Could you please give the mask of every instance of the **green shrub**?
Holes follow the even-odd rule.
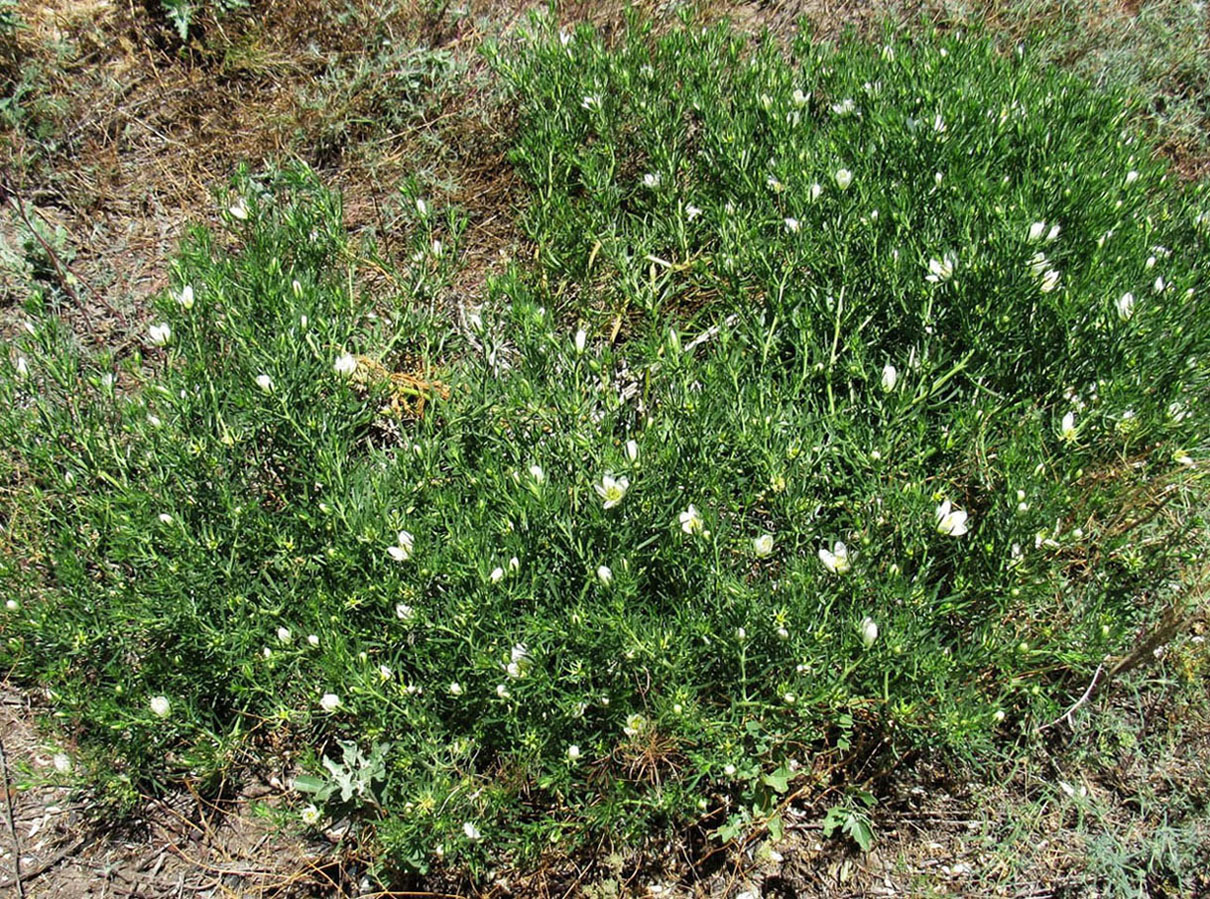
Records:
[[[1206,100],[1210,86],[1210,12],[1204,4],[1170,0],[1125,5],[1108,2],[1077,2],[1073,0],[1017,0],[995,5],[995,29],[1001,41],[1027,40],[1037,63],[1057,65],[1091,81],[1122,91],[1148,120],[1156,141],[1171,150],[1204,159],[1210,147],[1210,106]],[[990,10],[945,3],[942,14],[952,26],[977,25]]]
[[[719,27],[653,37],[637,25],[611,50],[586,28],[563,37],[541,24],[531,39],[494,57],[521,105],[515,162],[534,187],[525,222],[540,249],[536,264],[490,282],[488,304],[458,327],[432,315],[436,287],[448,280],[462,218],[412,202],[413,259],[399,295],[375,302],[357,292],[356,264],[370,252],[345,236],[338,200],[300,170],[236,182],[222,237],[198,229],[185,246],[142,356],[123,366],[81,354],[53,320],[39,314],[0,390],[6,494],[3,577],[14,602],[0,622],[5,664],[49,689],[52,709],[108,766],[117,792],[177,778],[219,776],[256,736],[272,731],[315,776],[302,783],[331,813],[364,812],[394,862],[422,870],[436,858],[476,866],[489,854],[518,862],[604,832],[633,843],[728,796],[722,836],[775,817],[777,798],[822,755],[861,760],[884,738],[894,752],[923,747],[967,759],[1020,740],[1067,707],[1105,656],[1124,651],[1166,604],[1181,601],[1179,574],[1204,541],[1195,507],[1178,521],[1163,511],[1193,493],[1202,462],[1207,339],[1205,191],[1180,191],[1134,139],[1116,100],[970,40],[882,48],[755,45]],[[831,823],[868,841],[868,793],[856,789]],[[416,376],[402,396],[351,353]]]

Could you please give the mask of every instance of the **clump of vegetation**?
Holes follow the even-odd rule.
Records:
[[[0,40],[7,40],[13,38],[21,24],[17,11],[17,5],[16,0],[0,0]]]
[[[330,66],[320,78],[300,91],[300,118],[306,125],[308,151],[318,158],[339,155],[347,146],[360,147],[372,141],[384,141],[434,116],[451,93],[456,78],[466,73],[448,51],[394,45],[385,41],[375,54],[356,53],[347,60]]]
[[[178,38],[183,43],[189,40],[197,30],[198,24],[204,16],[219,17],[233,10],[247,8],[247,0],[160,0],[160,8],[175,31]]]
[[[984,27],[988,12],[1002,43],[1024,39],[1039,61],[1062,66],[1076,75],[1123,92],[1145,116],[1156,142],[1179,156],[1205,159],[1209,147],[1210,109],[1206,99],[1210,90],[1210,13],[1205,4],[1163,0],[1133,5],[1104,2],[1083,3],[1072,0],[1015,0],[983,11],[941,3],[942,15],[952,23]]]
[[[225,234],[194,231],[134,360],[84,354],[37,302],[0,385],[5,542],[0,571],[11,599],[0,621],[3,664],[48,689],[52,710],[101,761],[117,798],[178,778],[218,778],[254,736],[275,730],[305,768],[306,820],[362,812],[395,863],[422,870],[439,858],[473,867],[502,852],[523,860],[606,831],[631,842],[724,801],[721,836],[779,824],[779,798],[823,759],[864,760],[875,746],[939,749],[958,759],[1030,740],[1039,725],[1066,711],[1097,668],[1183,598],[1181,571],[1204,547],[1197,506],[1169,518],[1201,474],[1210,322],[1204,302],[1208,209],[1202,188],[1181,190],[1139,144],[1119,101],[979,40],[933,39],[884,46],[751,43],[721,26],[655,36],[636,24],[611,48],[587,27],[570,34],[538,21],[527,38],[492,55],[521,108],[515,162],[534,189],[524,220],[539,249],[535,262],[490,282],[488,304],[455,325],[436,316],[433,295],[450,278],[462,218],[409,194],[410,263],[386,298],[359,293],[354,272],[375,251],[346,236],[338,200],[303,169],[239,178],[223,201]],[[824,825],[868,845],[870,795],[857,787]]]

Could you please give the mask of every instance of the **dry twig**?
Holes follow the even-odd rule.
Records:
[[[7,823],[13,846],[13,877],[11,882],[16,886],[19,899],[24,899],[24,892],[23,879],[20,867],[20,846],[15,826],[9,778],[9,769],[2,736],[0,736],[0,765],[3,775],[2,785],[4,792]]]

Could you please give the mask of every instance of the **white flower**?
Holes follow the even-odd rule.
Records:
[[[592,95],[586,95],[581,102],[581,106],[586,110],[590,110],[599,109],[601,104],[599,97]]]
[[[58,753],[53,756],[53,765],[56,771],[61,774],[67,774],[71,772],[73,766],[70,756],[65,753]]]
[[[387,681],[391,679],[393,675],[392,669],[383,663],[378,669],[380,677],[383,681]]]
[[[1030,242],[1036,242],[1041,240],[1046,230],[1046,222],[1042,221],[1031,223],[1028,238]]]
[[[573,762],[577,761],[581,756],[581,751],[579,746],[575,744],[570,744],[567,749],[567,758]]]
[[[147,417],[148,425],[149,423],[152,427],[159,428],[162,424],[162,420],[157,416],[153,414],[149,414]]]
[[[357,358],[350,353],[344,351],[336,360],[334,366],[336,372],[343,377],[349,377],[353,375],[357,368]]]
[[[831,105],[831,109],[834,114],[841,117],[850,115],[856,110],[855,101],[851,98],[846,98],[840,102]]]
[[[574,344],[577,355],[581,355],[585,352],[587,340],[587,335],[585,330],[582,328],[576,331],[574,339]]]
[[[195,300],[192,285],[185,285],[176,296],[176,301],[181,307],[187,311],[193,308]]]
[[[1029,262],[1030,273],[1035,277],[1041,277],[1050,266],[1049,262],[1043,253],[1039,252],[1033,255]]]
[[[498,584],[505,578],[505,570],[501,567],[495,567],[490,574],[490,579],[493,584]]]
[[[18,378],[23,379],[28,378],[29,374],[28,362],[24,356],[19,356],[16,362],[15,368]]]
[[[939,283],[949,280],[953,275],[958,261],[955,252],[945,252],[942,259],[930,258],[928,265],[929,274],[926,276],[926,280],[932,283]]]
[[[948,129],[942,115],[939,113],[934,116],[933,129],[936,133],[943,133]]]
[[[655,189],[659,187],[661,183],[661,175],[658,173],[646,173],[643,177],[643,185],[650,189]]]
[[[690,504],[687,510],[679,514],[679,521],[683,532],[689,535],[701,535],[704,531],[704,520],[694,505]]]
[[[734,776],[737,771],[736,766],[732,764],[726,764],[723,769],[724,776],[730,777]]]
[[[628,460],[633,464],[637,462],[639,454],[639,447],[637,441],[630,439],[625,443],[625,450]]]
[[[625,725],[623,729],[625,734],[630,737],[634,737],[644,732],[647,727],[647,722],[643,715],[637,713],[633,713],[627,717]]]
[[[1125,182],[1128,185],[1132,184],[1139,179],[1139,174],[1136,170],[1131,170],[1126,175]]]
[[[307,643],[313,647],[317,647],[320,643],[320,639],[318,635],[314,634],[307,635]]]
[[[1068,411],[1063,417],[1060,427],[1059,433],[1062,440],[1069,443],[1074,443],[1077,436],[1073,411]]]
[[[600,484],[594,485],[594,488],[603,501],[605,509],[610,509],[618,505],[624,497],[629,487],[629,481],[627,477],[623,476],[615,479],[612,475],[604,475]]]
[[[690,204],[685,207],[686,218],[691,221],[698,217],[703,212],[700,208],[692,204]]]
[[[255,377],[255,382],[261,390],[267,393],[271,392],[273,388],[273,382],[270,376],[266,374],[262,374]]]
[[[301,298],[303,293],[303,287],[301,283],[298,279],[293,279],[291,283],[291,288],[292,292],[296,298]],[[301,317],[301,323],[304,328],[307,326],[307,318],[305,315]]]
[[[171,704],[168,698],[162,695],[154,696],[150,701],[150,708],[155,715],[161,718],[167,717],[171,712]]]
[[[1046,236],[1047,242],[1052,242],[1059,237],[1061,230],[1061,226],[1056,224],[1050,228]]]
[[[946,500],[936,508],[937,530],[941,534],[958,537],[968,533],[967,521],[969,515],[961,509],[953,508],[949,500]]]
[[[416,616],[415,610],[409,605],[402,602],[395,605],[395,613],[398,619],[405,622],[410,622],[414,620]]]
[[[858,629],[863,646],[867,649],[871,648],[878,637],[879,631],[877,623],[871,618],[866,615],[861,622]]]
[[[791,692],[788,692],[783,695],[783,701],[788,705],[792,705],[796,703],[797,697],[795,693]]]
[[[508,567],[511,572],[515,572],[519,571],[521,564],[519,558],[514,556],[509,559]]]
[[[511,698],[511,693],[505,684],[502,683],[497,685],[496,690],[498,698],[503,699]]]
[[[1057,270],[1047,270],[1041,279],[1040,286],[1041,292],[1045,293],[1052,292],[1058,285],[1061,275]]]
[[[387,552],[395,561],[402,562],[409,560],[413,554],[414,544],[414,537],[409,531],[400,531],[397,535],[397,544],[387,547]]]
[[[428,212],[428,207],[426,201],[421,198],[417,198],[415,202],[416,210],[421,217],[427,216]]]
[[[935,186],[940,187],[944,180],[944,176],[942,172],[938,171],[934,173],[934,178]]]
[[[317,808],[313,804],[305,807],[301,810],[300,815],[301,819],[306,826],[315,826],[321,819],[321,814]]]
[[[1069,798],[1074,798],[1077,794],[1081,797],[1087,796],[1087,788],[1082,785],[1077,789],[1068,783],[1063,781],[1058,781],[1058,785],[1062,792]]]
[[[324,693],[320,701],[320,705],[326,712],[331,712],[341,706],[341,700],[336,694],[330,693]]]
[[[823,188],[817,181],[810,186],[809,195],[812,202],[816,201],[822,195]]]
[[[545,482],[546,478],[544,471],[539,465],[534,464],[529,467],[528,471],[530,476],[536,484],[541,484]]]
[[[5,608],[9,611],[14,611],[19,610],[20,606],[17,600],[9,598],[5,603]]]
[[[766,558],[772,554],[774,547],[774,537],[767,533],[753,539],[752,543],[754,555],[758,558]]]
[[[800,108],[806,105],[810,99],[810,95],[804,92],[800,89],[795,89],[792,94],[792,102],[795,106]]]
[[[818,556],[825,567],[831,574],[842,575],[848,572],[851,567],[846,545],[840,541],[836,541],[832,551],[822,547],[818,552]]]
[[[852,171],[842,168],[837,170],[834,177],[838,187],[842,190],[846,190],[850,185],[853,179]]]
[[[736,638],[738,642],[744,642],[747,638],[746,628],[742,626],[736,628]]]
[[[173,523],[173,519],[171,515],[167,513],[160,513],[158,516],[158,520],[162,523],[166,525],[170,525]]]
[[[279,641],[285,644],[292,642],[292,635],[290,630],[283,626],[277,629],[276,634]]]
[[[450,684],[447,691],[453,696],[461,696],[464,691],[460,683],[455,681]]]
[[[788,233],[798,233],[800,229],[800,223],[796,218],[788,217],[783,222]]]
[[[897,384],[897,369],[889,363],[884,366],[881,377],[881,386],[883,391],[888,393],[893,391]]]
[[[1153,290],[1155,293],[1159,293],[1163,291],[1165,287],[1165,282],[1162,276],[1157,276],[1153,285]]]
[[[1116,307],[1119,318],[1123,321],[1129,320],[1134,313],[1135,298],[1131,292],[1125,292],[1116,302]]]
[[[608,586],[612,584],[614,577],[611,569],[607,565],[601,564],[596,571],[597,578],[603,586]]]
[[[248,219],[248,210],[245,201],[243,197],[239,197],[228,209],[229,214],[234,218],[242,221]]]
[[[478,841],[482,839],[482,835],[479,829],[473,824],[469,822],[463,823],[463,831],[467,838],[472,841]]]
[[[149,335],[151,343],[156,346],[164,346],[170,341],[172,333],[170,326],[166,323],[152,324],[149,329]]]

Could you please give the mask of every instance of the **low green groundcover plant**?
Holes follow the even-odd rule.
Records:
[[[1164,607],[1182,601],[1181,573],[1205,543],[1193,502],[1205,435],[1207,207],[1202,187],[1182,189],[1137,140],[1119,101],[975,40],[931,38],[917,46],[754,42],[723,27],[688,27],[657,38],[636,24],[612,46],[587,28],[561,33],[543,23],[492,57],[521,112],[514,161],[534,189],[523,219],[538,248],[536,260],[490,282],[488,304],[453,321],[434,310],[458,250],[461,217],[408,195],[414,256],[383,297],[357,288],[365,248],[344,233],[339,199],[300,169],[236,178],[217,231],[195,230],[133,358],[85,352],[37,297],[0,382],[4,504],[2,664],[46,691],[47,707],[118,800],[182,779],[217,779],[251,751],[292,759],[307,822],[360,811],[396,864],[519,859],[605,833],[628,842],[723,805],[722,836],[776,821],[777,797],[796,782],[881,740],[889,754],[929,748],[961,761],[1028,741],[1038,725],[1064,712],[1105,657],[1125,652]],[[828,821],[867,842],[864,792]],[[404,398],[361,357],[416,376]]]

